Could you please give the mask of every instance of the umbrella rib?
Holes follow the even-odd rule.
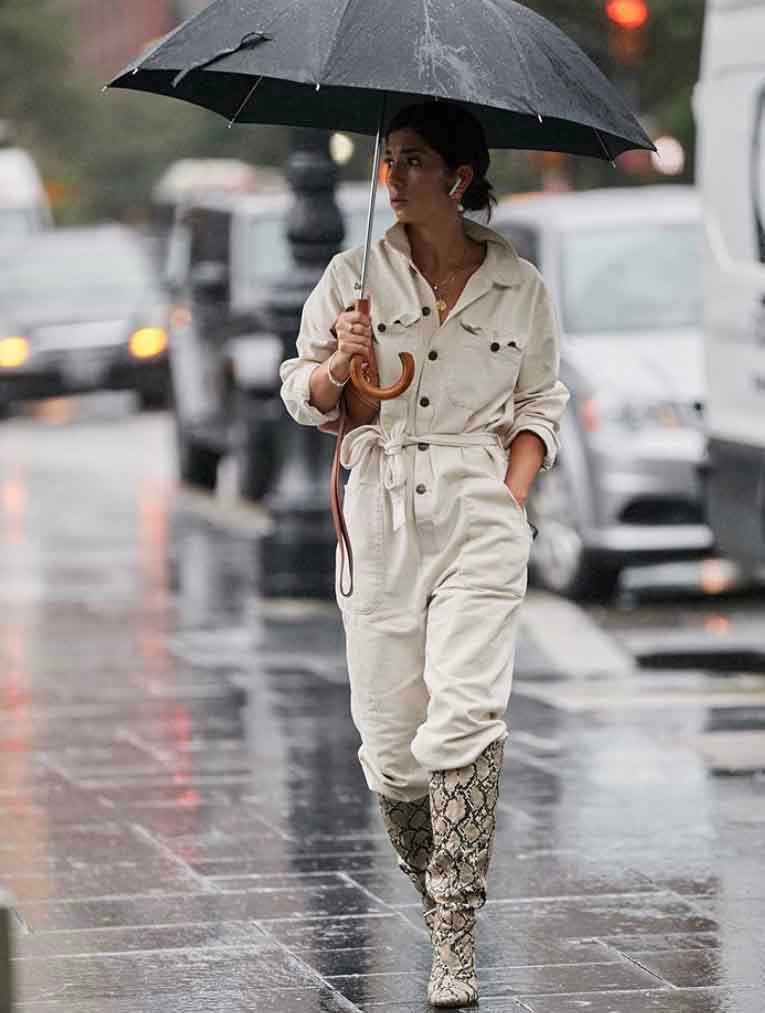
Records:
[[[610,152],[600,132],[597,128],[593,127],[593,129],[602,147],[606,154],[607,159],[614,168],[617,167],[613,156]]]
[[[529,89],[530,94],[533,91],[536,95],[537,101],[541,98],[533,77],[529,72],[524,55],[518,41],[517,34],[511,17],[508,21],[508,26],[512,44],[515,50]],[[487,0],[487,6],[491,6],[498,15],[505,13],[491,0]],[[532,110],[536,115],[540,123],[542,122],[542,116],[539,110],[528,100]]]
[[[257,79],[245,98],[228,124],[229,129],[233,126],[249,102],[253,94],[263,80],[264,75],[260,75]]]
[[[320,77],[324,79],[327,68],[331,64],[342,29],[343,23],[346,19],[349,10],[354,3],[354,0],[346,0],[343,11],[338,20],[336,31],[328,50],[327,56],[321,67]],[[316,81],[317,86],[322,82]]]

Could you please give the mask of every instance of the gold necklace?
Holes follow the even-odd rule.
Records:
[[[460,270],[464,269],[464,265],[460,265],[450,273],[445,279],[438,283],[433,283],[428,281],[436,297],[436,306],[439,312],[444,313],[449,305],[443,297],[439,295],[440,290],[446,287],[456,276]]]

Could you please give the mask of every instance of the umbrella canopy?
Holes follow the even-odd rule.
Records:
[[[409,0],[403,5],[400,0],[216,0],[116,77],[109,86],[172,96],[212,110],[236,122],[314,127],[368,134],[378,133],[382,92],[389,116],[405,105],[431,98],[459,101],[483,123],[489,147],[557,151],[611,160],[626,150],[655,148],[617,91],[575,43],[548,20],[513,0]]]

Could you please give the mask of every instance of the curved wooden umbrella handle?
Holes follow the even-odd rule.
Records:
[[[355,356],[351,361],[351,381],[356,390],[369,397],[378,400],[389,400],[400,396],[411,384],[415,371],[415,364],[413,356],[408,352],[399,353],[399,357],[402,364],[402,375],[396,383],[386,388],[376,387],[366,379],[363,372],[361,356]],[[369,315],[369,299],[356,300],[354,307],[356,311]]]

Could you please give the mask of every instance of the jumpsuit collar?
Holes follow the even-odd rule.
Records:
[[[511,243],[497,232],[470,219],[463,218],[463,226],[467,236],[477,242],[485,242],[487,246],[486,257],[478,272],[492,282],[504,287],[512,287],[521,282],[521,273],[519,257]],[[404,223],[397,222],[384,233],[384,240],[390,247],[405,258],[410,266],[414,268],[409,240]]]

